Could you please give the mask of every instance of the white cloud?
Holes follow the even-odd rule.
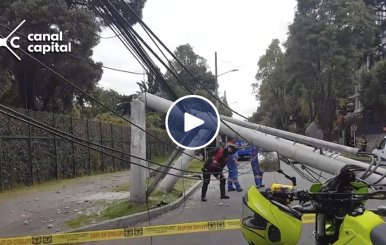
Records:
[[[249,116],[256,110],[258,103],[252,93],[251,84],[255,82],[255,76],[257,69],[257,61],[265,52],[272,39],[276,38],[285,42],[288,26],[292,22],[296,4],[296,0],[243,0],[239,1],[221,0],[198,0],[194,1],[182,0],[148,0],[143,11],[143,20],[168,47],[173,52],[178,45],[189,43],[193,46],[195,52],[206,59],[210,69],[214,72],[214,52],[218,51],[218,74],[238,67],[239,71],[220,76],[219,81],[221,94],[226,90],[229,103],[238,101],[230,106],[243,115]],[[102,39],[100,44],[95,48],[94,58],[107,66],[139,72],[143,72],[142,68],[117,38],[111,39]],[[144,79],[142,75],[133,75],[105,70],[100,85],[104,87],[114,89],[121,93],[130,94],[138,90],[136,83]],[[114,35],[110,30],[105,30],[101,35],[106,36]],[[142,35],[143,33],[137,25],[136,28]]]

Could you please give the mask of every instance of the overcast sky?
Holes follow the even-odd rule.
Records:
[[[265,51],[272,39],[277,38],[282,42],[286,40],[288,25],[293,22],[296,0],[200,0],[147,0],[143,13],[143,20],[163,42],[167,45],[170,50],[174,51],[177,46],[188,43],[192,46],[195,53],[205,58],[210,70],[214,73],[214,52],[218,52],[218,74],[234,69],[239,69],[239,71],[226,74],[219,77],[219,90],[222,94],[226,90],[228,102],[233,109],[246,116],[250,116],[256,111],[258,104],[252,92],[251,84],[255,82],[255,75],[257,71],[257,63],[260,56],[264,55]],[[120,42],[118,38],[102,39],[100,43],[94,50],[94,59],[103,62],[104,65],[137,72],[144,71],[132,56]],[[122,94],[132,94],[139,90],[136,82],[145,79],[140,75],[133,75],[111,71],[104,69],[104,73],[99,86],[113,89]],[[100,34],[106,37],[113,36],[111,30],[107,29]],[[136,25],[135,30],[141,29]]]

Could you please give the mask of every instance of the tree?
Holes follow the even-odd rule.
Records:
[[[202,57],[196,54],[193,49],[189,44],[184,44],[186,45],[181,45],[176,48],[175,55],[192,74],[202,83],[204,87],[210,91],[214,92],[215,86],[215,78],[212,73],[207,71],[207,67],[206,60]],[[203,87],[186,71],[183,68],[177,61],[173,61],[170,67],[174,67],[176,71],[175,71],[181,78],[186,87],[194,93],[196,93],[196,91],[203,90]],[[190,94],[188,90],[181,85],[171,72],[167,71],[165,75],[167,83],[172,90],[180,97]]]
[[[39,54],[32,54],[38,59],[45,63],[79,87],[89,93],[93,92],[102,75],[102,64],[94,62],[91,57],[93,53],[92,49],[98,44],[100,28],[104,24],[87,6],[79,5],[75,1],[61,0],[56,1],[36,0],[5,0],[0,2],[0,22],[5,23],[11,28],[17,26],[23,19],[27,20],[19,31],[24,35],[31,33],[57,33],[62,30],[65,42],[72,42],[72,54],[86,61],[84,62],[64,54],[51,53],[43,55]],[[5,56],[3,65],[6,64],[6,69],[10,71],[13,84],[19,90],[18,95],[22,105],[26,105],[30,109],[52,111],[62,113],[69,111],[74,107],[85,107],[90,101],[78,91],[64,82],[63,80],[46,69],[27,56],[19,52],[21,59],[20,63],[2,49],[0,54]],[[140,16],[145,0],[136,0],[129,3]],[[130,11],[124,11],[126,6],[121,3],[118,7],[123,15],[134,25],[136,18],[130,18]],[[24,50],[28,43],[26,39],[21,37],[21,46]],[[2,78],[1,85],[6,82]],[[119,3],[113,0],[114,5]]]
[[[161,88],[160,84],[156,79],[155,77],[148,73],[147,76],[147,81],[145,82],[146,81],[137,82],[141,92],[145,92],[145,91],[151,94],[157,94],[161,92]]]
[[[368,112],[367,119],[372,123],[384,123],[386,114],[386,61],[380,61],[373,66],[371,70],[362,69],[360,73],[361,84],[363,88],[361,92],[361,99],[366,111]]]
[[[261,85],[257,82],[252,85],[257,99],[260,100],[260,107],[255,115],[255,119],[264,124],[275,127],[284,129],[288,129],[288,120],[290,108],[288,103],[286,103],[287,98],[286,87],[287,82],[284,67],[284,55],[281,49],[279,40],[275,39],[274,38],[263,56],[258,60],[258,71],[255,77],[257,81],[260,81]]]
[[[27,20],[19,31],[25,36],[31,33],[54,33],[63,32],[65,41],[72,42],[72,53],[89,61],[91,64],[80,62],[63,54],[52,53],[44,55],[38,54],[34,56],[68,78],[81,88],[89,92],[100,79],[102,74],[101,64],[94,63],[91,58],[92,52],[92,48],[97,44],[99,39],[96,33],[100,30],[94,15],[83,8],[69,9],[64,9],[55,1],[34,0],[22,1],[4,1],[0,6],[1,14],[0,19],[2,23],[9,23],[9,27],[14,27],[19,24],[23,19]],[[13,60],[9,67],[17,83],[19,94],[23,104],[30,109],[63,112],[72,108],[74,100],[81,104],[84,102],[84,98],[71,87],[65,84],[62,80],[42,66],[26,55],[21,54],[21,61]],[[20,46],[25,48],[29,44],[27,40],[22,37]],[[64,6],[64,1],[59,1]]]
[[[263,103],[254,118],[268,117],[277,122],[276,116],[281,115],[280,124],[285,124],[287,108],[289,105],[290,118],[310,122],[314,120],[318,121],[327,136],[332,132],[335,115],[335,107],[339,98],[346,98],[353,93],[354,85],[359,81],[355,75],[357,70],[362,66],[366,57],[371,53],[376,37],[376,28],[372,8],[368,6],[361,0],[348,1],[344,0],[327,1],[319,0],[298,0],[298,6],[293,24],[289,26],[289,36],[285,44],[286,50],[283,60],[272,68],[268,62],[266,70],[259,70],[257,79],[265,79],[269,73],[271,87],[279,91],[272,91],[262,82],[259,95],[262,100],[269,101],[272,94],[285,95],[272,98],[279,102],[270,106]],[[272,109],[265,112],[265,107],[276,107],[280,114],[272,113]],[[286,80],[283,83],[283,74]]]

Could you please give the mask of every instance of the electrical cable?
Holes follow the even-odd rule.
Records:
[[[319,180],[310,172],[311,169],[307,168],[304,168],[304,165],[302,165],[303,169],[305,169],[306,170],[309,175],[310,176],[308,176],[303,173],[303,175],[308,177],[308,181],[309,179],[311,182],[313,177],[315,180]],[[140,39],[147,47],[149,51],[150,51],[159,59],[154,52],[155,51],[152,51],[150,47],[146,45],[146,43],[136,34],[138,39]],[[189,73],[189,72],[183,64],[175,57],[173,58],[175,58],[177,62],[179,62],[182,67]],[[186,88],[182,82],[172,73],[182,85]],[[127,5],[127,3],[126,3],[127,7],[131,9],[134,14],[135,15],[137,14],[132,10],[130,6]],[[196,79],[196,81],[202,85],[191,73],[192,77]],[[112,5],[110,1],[109,0],[109,4],[116,10],[114,6]],[[159,61],[166,67],[167,67],[160,59]],[[140,18],[138,18],[138,22],[142,23],[141,22]],[[296,170],[301,171],[298,169],[292,164],[292,166],[296,168]],[[217,101],[219,99],[215,96],[214,96]],[[320,179],[321,175],[321,172],[319,175],[319,179]],[[241,116],[243,115],[241,115],[236,112],[235,113]],[[225,106],[230,109],[226,104]],[[171,51],[166,48],[169,52]],[[153,42],[155,41],[152,38]],[[172,52],[171,55],[173,56]],[[123,3],[125,3],[124,0]],[[133,33],[135,33],[134,30]],[[220,103],[222,103],[221,100]],[[157,38],[155,35],[154,36]],[[233,109],[232,111],[234,112]],[[230,128],[228,125],[227,126]],[[234,129],[233,131],[235,132]],[[158,48],[158,45],[157,46]]]
[[[119,30],[123,37],[125,37],[127,42],[129,42],[131,46],[146,65],[157,77],[157,81],[160,82],[164,89],[164,90],[169,97],[173,99],[173,100],[178,98],[174,93],[168,86],[165,80],[162,75],[148,55],[144,50],[142,46],[139,44],[138,39],[134,38],[132,28],[125,18],[123,18],[109,0],[108,2],[118,14],[115,16],[111,14],[108,14],[111,9],[109,11],[106,1],[99,1],[99,8],[105,13],[105,17],[100,11],[100,14],[103,19],[109,18],[110,23],[113,23],[118,28],[117,24],[124,22],[129,28],[131,32],[130,33],[127,29],[119,28]],[[162,64],[163,62],[158,56],[158,59]],[[116,16],[120,16],[120,19],[117,19]],[[109,26],[111,27],[114,26],[110,24]],[[167,67],[164,63],[163,66]],[[157,56],[153,52],[153,55]]]
[[[37,121],[29,117],[12,110],[0,104],[0,107],[7,110],[12,112],[8,113],[3,110],[0,110],[0,113],[2,113],[13,118],[43,130],[60,137],[68,140],[70,138],[71,141],[75,143],[78,142],[83,142],[82,146],[87,147],[83,144],[87,144],[107,150],[122,154],[141,160],[152,163],[152,164],[164,167],[171,169],[175,169],[175,170],[188,172],[192,174],[197,174],[202,173],[196,171],[184,170],[178,168],[172,167],[168,167],[156,162],[146,159],[118,150],[102,145],[86,140],[64,132],[56,129],[44,124]],[[92,148],[91,149],[95,150],[98,148]],[[10,114],[12,113],[17,114],[15,115]],[[90,148],[89,146],[86,148]]]
[[[176,60],[179,65],[181,65],[184,70],[199,84],[200,84],[203,89],[207,92],[216,100],[224,106],[236,114],[245,119],[249,121],[249,119],[231,108],[217,97],[218,96],[214,95],[192,74],[182,63],[167,47],[154,33],[139,17],[135,12],[125,1],[120,1],[126,5],[126,6],[136,18],[137,21],[142,27],[150,32],[162,46],[173,58],[175,60]],[[136,33],[134,30],[132,32]],[[139,36],[140,35],[135,34]]]
[[[315,181],[304,173],[304,172],[297,168],[294,164],[290,162],[288,158],[284,157],[281,157],[282,161],[286,163],[288,165],[298,174],[304,179],[312,183],[315,183]]]
[[[42,123],[34,119],[16,111],[8,107],[1,104],[0,103],[0,108],[14,114],[19,118],[21,118],[26,121],[30,121],[34,124],[30,124],[41,129],[49,132],[58,136],[60,136],[64,135],[64,136],[72,138],[74,140],[78,141],[98,147],[102,148],[106,150],[111,151],[118,153],[141,160],[149,162],[156,165],[164,167],[170,169],[174,169],[180,171],[184,171],[193,174],[200,174],[201,172],[186,170],[181,170],[181,169],[170,166],[165,166],[159,163],[154,162],[150,160],[138,157],[133,155],[116,149],[89,141],[65,132],[50,126]],[[2,113],[4,113],[4,111],[0,111]]]
[[[95,102],[107,110],[111,112],[115,115],[132,125],[161,142],[169,146],[171,146],[172,145],[168,143],[142,128],[137,125],[136,125],[126,118],[122,116],[118,113],[107,106],[87,93],[79,87],[69,80],[45,64],[41,61],[24,50],[20,48],[19,50],[32,59],[63,80],[69,84],[84,95],[89,99]],[[191,156],[194,158],[200,161],[202,160],[200,159],[195,157],[195,156]],[[1,34],[0,37],[4,37]],[[182,150],[183,154],[186,154],[188,153],[184,153]]]
[[[104,21],[116,35],[119,39],[121,42],[143,68],[145,70],[149,73],[151,73],[150,72],[147,67],[134,53],[134,52],[128,43],[126,43],[125,39],[123,39],[122,35],[124,34],[118,32],[120,31],[108,20],[109,19],[103,18],[103,14],[95,7],[93,7],[96,13],[97,13],[101,16]]]
[[[55,74],[60,76],[62,78],[66,80],[66,79],[59,74],[55,72],[51,69],[49,69],[50,71],[55,73]],[[42,64],[43,66],[44,64],[32,56],[29,57],[33,58],[36,61]],[[76,85],[72,84],[71,83],[70,81],[70,84],[73,85],[74,85],[76,89],[77,88],[78,90],[82,90],[80,88],[76,87]],[[92,97],[88,95],[88,94],[84,92],[84,93],[87,97],[92,98]],[[27,55],[28,55],[23,49],[22,51]],[[101,103],[98,103],[94,98],[94,102],[95,101],[99,104]],[[48,68],[47,65],[46,67]],[[105,105],[104,107],[106,108]],[[69,82],[68,80],[67,82]],[[236,131],[235,133],[237,133]],[[198,160],[200,160],[199,158]]]
[[[128,160],[110,153],[97,148],[89,146],[87,143],[83,143],[79,141],[72,139],[73,135],[72,137],[65,136],[55,132],[48,129],[45,129],[37,124],[28,121],[20,117],[11,114],[1,109],[0,108],[0,113],[4,114],[10,117],[25,123],[32,126],[39,128],[46,131],[59,137],[67,140],[71,142],[90,149],[97,151],[114,158],[122,161],[130,163],[134,165],[158,172],[165,173],[172,176],[181,177],[180,175],[171,174],[171,173],[154,168],[141,165],[137,163]],[[135,158],[148,162],[150,162],[156,165],[159,165],[159,163],[152,162],[146,159],[144,159],[140,157],[132,155],[133,158]],[[199,178],[195,178],[187,176],[184,176],[183,178],[195,180],[202,180]],[[89,142],[90,145],[94,142]],[[103,148],[102,146],[99,147]]]
[[[116,38],[120,35],[115,35],[107,37],[102,37],[104,36],[97,35],[99,38],[104,39],[109,39]]]
[[[140,40],[146,47],[164,66],[167,70],[172,73],[172,74],[177,80],[189,93],[194,94],[182,81],[176,74],[172,72],[172,71],[162,60],[150,47],[140,36],[118,12],[118,10],[112,5],[110,1],[108,1],[109,4],[118,15],[121,19],[122,21],[126,22],[127,25],[129,30],[136,36],[136,38]],[[194,75],[190,73],[182,63],[178,61],[178,59],[174,56],[181,66],[183,66],[196,81],[200,83],[200,84],[208,93],[212,95],[213,94],[202,85]],[[237,135],[241,138],[245,140],[246,139],[237,133],[237,132],[221,119],[220,119],[223,124],[225,125]],[[215,98],[218,100],[216,96]]]

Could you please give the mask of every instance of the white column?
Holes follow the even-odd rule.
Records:
[[[147,171],[143,166],[148,167],[148,163],[146,161],[131,157],[131,161],[139,165],[140,166],[131,164],[130,173],[130,200],[136,202],[140,202],[142,203],[146,201],[146,175]],[[131,153],[132,155],[146,159],[146,133],[141,130],[135,126],[131,125]],[[143,129],[145,129],[146,125],[145,104],[139,100],[135,100],[131,102],[131,121]]]

